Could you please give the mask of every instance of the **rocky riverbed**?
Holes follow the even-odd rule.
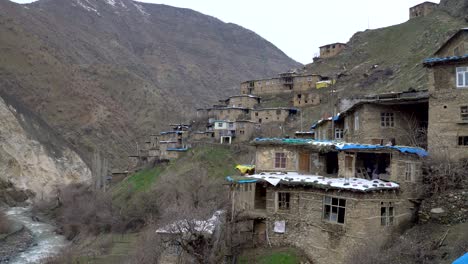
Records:
[[[31,217],[30,208],[24,207],[14,207],[5,211],[8,218],[14,223],[23,227],[15,233],[9,236],[3,241],[0,242],[0,263],[19,264],[28,264],[37,263],[42,259],[52,255],[56,254],[67,245],[66,238],[55,233],[55,228],[53,225],[35,220]]]
[[[33,237],[30,231],[22,226],[17,229],[11,233],[0,239],[0,263],[8,263],[15,256],[29,248],[33,241]]]

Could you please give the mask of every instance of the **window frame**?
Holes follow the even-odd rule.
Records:
[[[339,128],[335,128],[335,139],[343,139],[344,133],[344,129]]]
[[[354,112],[354,131],[358,131],[360,128],[359,112],[355,111],[357,112]]]
[[[468,105],[466,106],[460,106],[460,119],[463,121],[468,121]]]
[[[291,193],[289,192],[277,192],[277,209],[280,211],[286,211],[290,210],[291,206]]]
[[[465,67],[456,67],[456,85],[457,89],[468,89],[468,66],[463,66]],[[459,77],[462,76],[462,85],[459,84]]]
[[[285,152],[275,152],[274,161],[274,168],[277,169],[286,169],[287,165],[287,157]]]
[[[387,227],[390,226],[394,226],[395,224],[395,208],[393,202],[381,202],[380,209],[381,209],[380,212],[381,226]]]
[[[456,144],[460,147],[468,147],[468,135],[464,136],[458,136],[458,144]]]
[[[334,224],[344,225],[346,221],[346,199],[330,196],[325,196],[324,195],[323,200],[322,219],[326,222]],[[335,207],[336,209],[336,215],[334,220],[333,218],[333,212]],[[336,204],[334,204],[335,199],[336,200]],[[342,222],[340,222],[340,217],[342,220]],[[339,216],[342,215],[342,217]]]
[[[405,181],[408,182],[413,182],[415,181],[416,171],[416,164],[413,162],[404,162],[405,166],[405,171],[404,173],[405,177]]]
[[[392,112],[381,112],[380,115],[380,126],[383,128],[394,128],[395,126],[395,114]]]

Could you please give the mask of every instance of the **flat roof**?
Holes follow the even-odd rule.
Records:
[[[424,1],[426,2],[423,2],[419,4],[412,6],[410,9],[423,5],[429,4],[433,5],[437,5],[439,4],[432,2],[428,1]]]
[[[468,54],[461,56],[453,56],[441,58],[429,58],[424,60],[423,65],[427,67],[429,67],[440,64],[454,62],[459,62],[468,61]]]
[[[338,42],[334,43],[328,44],[318,47],[321,48],[333,45],[339,44],[344,45],[348,45],[345,43]]]
[[[321,76],[323,75],[312,73],[281,73],[277,75],[284,74],[291,74],[295,76],[293,77],[300,77],[317,76]],[[254,79],[241,82],[241,84],[247,83],[250,82],[263,81],[274,80],[278,80],[282,78],[280,77],[273,77],[269,78],[259,79]]]
[[[264,172],[258,174],[242,176],[236,176],[234,177],[228,176],[227,181],[241,184],[259,182],[267,182],[274,187],[280,184],[288,186],[308,186],[320,189],[333,189],[363,192],[369,192],[381,190],[395,190],[399,189],[399,185],[393,182],[380,180],[381,179],[370,180],[359,178],[338,178],[326,177],[318,175],[300,174],[296,172]]]
[[[371,144],[351,143],[339,141],[323,140],[304,139],[278,138],[257,138],[252,141],[252,145],[290,145],[305,146],[309,146],[322,149],[323,148],[329,148],[330,150],[343,151],[360,151],[358,150],[364,151],[368,150],[375,151],[397,151],[403,153],[410,154],[414,154],[423,157],[429,156],[428,155],[427,151],[419,147],[401,146],[379,145]]]

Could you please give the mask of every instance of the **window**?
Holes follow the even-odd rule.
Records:
[[[279,109],[277,110],[276,111],[276,115],[281,115],[281,110]]]
[[[255,116],[258,116],[259,115],[257,111],[255,114]]]
[[[463,146],[468,146],[468,136],[459,136],[458,139],[458,145]]]
[[[346,201],[345,199],[333,198],[334,197],[325,196],[323,201],[324,205],[323,214],[323,219],[326,221],[333,223],[344,224],[345,217],[345,213]]]
[[[394,127],[394,113],[381,113],[381,127]]]
[[[359,114],[360,113],[356,112],[354,114],[354,129],[355,131],[359,130]]]
[[[414,177],[416,172],[415,164],[410,162],[406,162],[405,165],[405,181],[414,181]]]
[[[285,153],[275,153],[275,168],[286,168],[286,157]]]
[[[233,128],[234,127],[234,123],[229,123],[229,128]]]
[[[394,221],[394,210],[393,203],[391,202],[381,202],[381,225],[384,226],[392,226]]]
[[[463,106],[461,107],[460,108],[460,112],[461,120],[464,121],[468,121],[468,106]]]
[[[290,206],[290,193],[284,192],[278,192],[278,209],[281,210],[289,210]]]
[[[217,123],[217,127],[222,127],[223,125],[223,123],[219,122]]]
[[[343,137],[343,129],[341,129],[337,128],[336,130],[335,128],[335,139],[342,139]]]
[[[468,87],[468,67],[458,67],[457,66],[456,71],[457,77],[456,75],[457,83],[457,87],[460,88]]]

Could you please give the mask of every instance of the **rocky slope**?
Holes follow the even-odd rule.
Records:
[[[123,161],[126,155],[135,151],[135,142],[147,134],[166,127],[166,123],[185,120],[196,106],[213,103],[219,98],[238,92],[239,81],[256,77],[273,75],[299,65],[270,43],[248,30],[190,10],[160,5],[139,3],[128,0],[42,0],[28,5],[20,5],[0,0],[0,90],[40,115],[48,124],[83,153],[83,157],[89,163],[90,155],[96,148],[106,153],[114,164]]]
[[[76,152],[71,149],[67,145],[59,136],[52,133],[50,128],[33,114],[25,109],[15,107],[13,102],[7,103],[0,97],[0,184],[0,205],[4,204],[13,205],[26,199],[34,197],[38,199],[50,197],[55,193],[55,186],[65,184],[91,181],[91,172]],[[30,192],[24,192],[20,190],[27,190]]]

